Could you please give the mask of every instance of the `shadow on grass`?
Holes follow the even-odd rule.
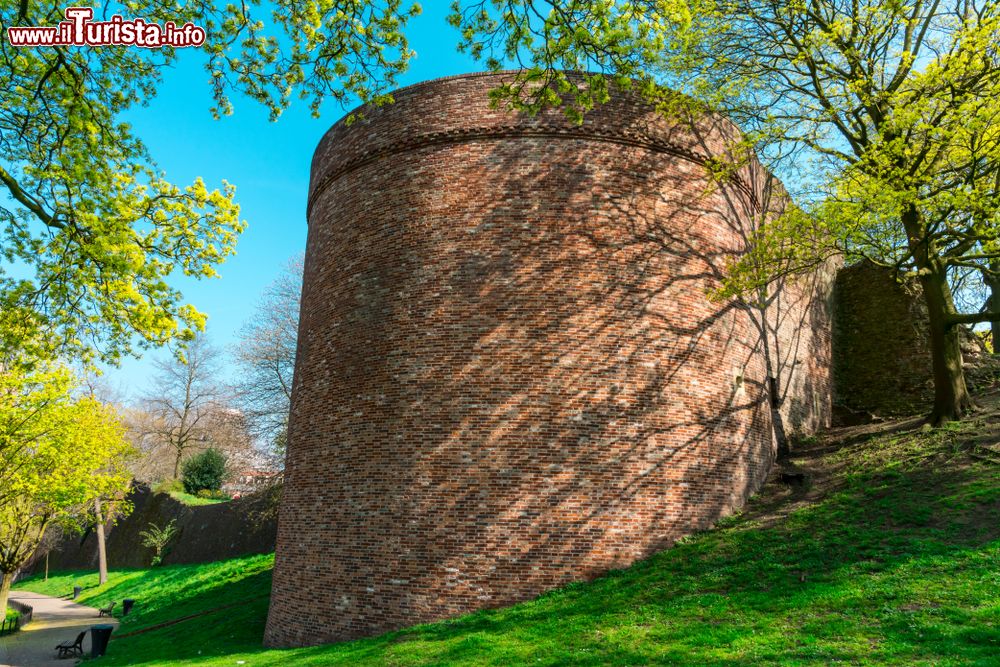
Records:
[[[872,466],[845,473],[839,489],[820,501],[789,513],[777,522],[761,527],[758,502],[742,517],[724,521],[721,528],[698,535],[646,561],[588,583],[569,586],[530,602],[349,643],[288,650],[266,650],[259,645],[267,609],[266,600],[116,642],[108,664],[162,664],[168,660],[231,665],[238,657],[253,665],[418,664],[718,664],[722,665],[823,664],[831,662],[927,664],[991,664],[1000,648],[1000,607],[994,597],[1000,569],[1000,468],[958,456],[912,467]],[[266,571],[192,596],[177,607],[230,601],[266,584]]]
[[[122,624],[116,635],[125,634],[188,616],[218,609],[220,615],[232,615],[243,611],[232,606],[244,600],[249,608],[261,607],[259,614],[266,613],[273,557],[265,554],[212,563],[133,570],[112,570],[107,585],[97,588],[97,572],[61,572],[51,574],[49,582],[35,578],[24,581],[18,586],[53,596],[78,584],[84,590],[76,602],[93,607],[101,607],[116,601],[115,616]],[[122,601],[125,597],[137,600],[134,609],[127,617],[121,617]],[[206,623],[214,623],[212,613],[204,616]],[[248,641],[259,643],[259,632]],[[198,623],[196,618],[181,624]]]

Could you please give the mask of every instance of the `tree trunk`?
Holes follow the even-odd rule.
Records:
[[[46,581],[48,580],[49,568],[49,552],[47,551],[45,555],[45,569],[44,580]]]
[[[972,405],[965,381],[959,340],[958,329],[948,320],[956,313],[947,275],[947,266],[932,243],[926,224],[918,208],[911,203],[901,214],[901,222],[907,234],[908,242],[919,276],[929,317],[929,351],[931,355],[935,397],[933,409],[929,417],[930,424],[939,425],[945,422],[959,420]]]
[[[780,410],[782,400],[779,382],[781,370],[780,352],[776,328],[773,349],[771,343],[771,330],[768,317],[769,309],[772,299],[766,288],[760,288],[757,293],[757,315],[755,319],[759,319],[759,328],[761,335],[761,342],[768,375],[766,379],[766,389],[771,416],[772,433],[776,446],[776,454],[778,459],[787,459],[790,455],[790,446]]]
[[[12,572],[3,571],[0,575],[0,613],[6,613],[8,599],[14,575],[14,573]]]
[[[790,446],[783,422],[783,418],[780,411],[781,401],[779,386],[779,381],[777,377],[772,376],[767,379],[768,384],[769,402],[771,408],[772,424],[773,434],[775,438],[777,446],[777,455],[779,459],[784,459],[790,457]]]
[[[99,573],[99,585],[103,585],[107,583],[108,577],[104,524],[104,519],[102,514],[100,498],[95,499],[96,530],[98,549]]]
[[[180,467],[183,452],[183,448],[178,448],[176,453],[174,469],[173,473],[173,477],[175,480],[179,479]]]
[[[945,269],[937,266],[931,266],[921,274],[920,280],[928,310],[930,333],[929,345],[931,354],[935,396],[930,421],[934,426],[949,421],[959,420],[973,406],[965,382],[958,328],[949,324],[948,317],[955,312]]]

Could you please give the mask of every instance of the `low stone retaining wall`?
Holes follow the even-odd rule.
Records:
[[[10,608],[18,612],[19,616],[9,621],[6,618],[6,614],[0,621],[0,635],[10,634],[19,630],[25,625],[31,622],[33,614],[33,608],[29,605],[9,599],[8,604]]]

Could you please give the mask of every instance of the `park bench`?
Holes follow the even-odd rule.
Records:
[[[99,617],[107,616],[112,617],[112,611],[116,603],[117,602],[111,601],[108,606],[103,608],[99,608]]]
[[[87,631],[84,631],[79,634],[74,642],[64,642],[55,647],[58,651],[58,658],[61,659],[76,655],[83,656],[83,641]]]

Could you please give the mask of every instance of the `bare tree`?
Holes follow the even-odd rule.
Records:
[[[288,262],[280,276],[266,288],[253,316],[243,327],[233,353],[239,370],[235,388],[237,399],[246,416],[255,435],[266,441],[276,450],[283,451],[288,418],[296,351],[300,301],[303,270],[303,257],[299,256]]]
[[[141,406],[129,409],[124,417],[127,428],[127,437],[140,454],[131,462],[130,468],[135,478],[152,484],[173,477],[177,451],[167,436],[171,430],[162,413],[153,413]],[[252,439],[245,416],[239,410],[222,401],[208,405],[204,410],[197,424],[196,433],[182,455],[182,459],[204,447],[211,446],[223,451],[234,469],[254,467],[256,458]]]
[[[186,455],[194,449],[205,446],[209,443],[211,415],[224,401],[224,392],[217,380],[220,368],[220,355],[217,349],[211,346],[204,336],[197,336],[185,349],[182,357],[178,354],[155,363],[158,370],[152,389],[143,402],[146,419],[144,436],[149,438],[152,448],[165,448],[171,455],[173,479],[179,478],[181,464]]]
[[[139,454],[132,459],[129,466],[134,478],[151,484],[170,477],[172,473],[174,456],[169,446],[159,434],[167,430],[160,417],[147,411],[143,405],[131,406],[123,411],[123,421],[126,427],[126,436],[136,449]]]
[[[205,418],[205,429],[207,443],[224,454],[227,460],[227,468],[230,472],[253,467],[258,457],[253,445],[253,440],[246,415],[238,408],[227,402],[213,405]]]

